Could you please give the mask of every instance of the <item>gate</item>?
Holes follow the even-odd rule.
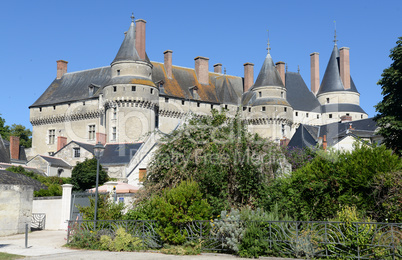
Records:
[[[85,192],[82,192],[78,193],[73,193],[71,197],[71,207],[70,220],[76,220],[78,215],[79,215],[79,210],[77,206],[86,207],[86,206],[90,206],[90,198],[96,199],[95,198],[95,193]],[[98,193],[98,195],[106,194],[108,193]]]

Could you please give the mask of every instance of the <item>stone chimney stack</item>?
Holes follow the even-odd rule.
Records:
[[[311,78],[311,92],[315,95],[316,95],[318,91],[320,86],[319,67],[319,53],[317,52],[315,52],[310,54],[310,60]]]
[[[66,144],[67,146],[67,137],[59,136],[57,138],[57,151],[58,151],[64,147]]]
[[[276,65],[276,69],[277,69],[280,75],[284,86],[285,86],[285,62],[281,61],[280,61],[275,64]]]
[[[323,143],[322,144],[323,150],[327,150],[327,137],[325,134],[323,137]]]
[[[166,74],[169,79],[173,78],[172,77],[172,50],[166,50],[164,53],[164,65]]]
[[[18,160],[19,158],[20,148],[20,144],[19,137],[14,136],[10,136],[10,159],[13,159]]]
[[[136,48],[140,58],[143,60],[145,59],[145,49],[146,31],[145,27],[146,23],[146,21],[142,19],[138,19],[137,21],[136,19],[136,36],[135,34],[136,39],[135,40]]]
[[[345,115],[340,117],[341,121],[341,123],[347,122],[351,122],[352,121],[352,117],[350,116]]]
[[[340,76],[344,86],[344,89],[347,90],[351,88],[350,75],[350,66],[349,49],[351,49],[347,47],[344,47],[340,48]]]
[[[195,60],[195,70],[198,81],[201,84],[209,84],[209,77],[208,64],[209,58],[197,56],[194,60]]]
[[[244,66],[244,92],[247,92],[253,84],[254,82],[254,64],[252,63],[245,63]]]
[[[213,65],[214,69],[214,72],[217,73],[222,74],[222,64],[220,63],[215,64]]]
[[[60,79],[66,72],[67,74],[67,66],[68,62],[63,60],[58,60],[57,63],[57,75],[56,79]]]

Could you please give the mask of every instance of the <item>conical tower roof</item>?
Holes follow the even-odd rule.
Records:
[[[344,88],[340,75],[339,51],[339,50],[336,44],[335,43],[332,53],[325,71],[323,79],[321,83],[320,88],[316,95],[318,95],[329,92],[339,91],[343,91],[358,92],[351,78],[351,88],[346,90]]]
[[[261,69],[259,73],[255,83],[252,87],[251,90],[257,88],[257,87],[268,86],[275,86],[284,87],[281,77],[275,66],[271,56],[269,52],[268,52]]]
[[[116,56],[112,63],[112,64],[116,62],[123,61],[139,61],[141,60],[138,53],[136,49],[135,40],[135,26],[134,21],[132,21],[124,39]]]

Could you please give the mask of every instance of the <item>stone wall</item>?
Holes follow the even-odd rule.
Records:
[[[26,224],[30,225],[32,214],[33,186],[23,185],[8,185],[2,184],[0,187],[0,236],[4,236],[13,234],[24,233]]]

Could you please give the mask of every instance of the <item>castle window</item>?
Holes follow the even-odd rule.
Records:
[[[351,114],[347,113],[346,112],[346,116],[349,116]]]
[[[182,105],[185,105],[185,101],[183,100],[181,101]]]
[[[131,90],[132,88],[132,91],[136,91],[136,86],[132,86]]]
[[[120,70],[117,70],[117,74],[119,77],[120,73]]]
[[[113,115],[112,119],[116,119],[117,117],[117,109],[115,106],[113,109]]]
[[[243,107],[243,111],[246,111],[247,108],[245,107]]]
[[[326,98],[326,103],[330,103],[330,99],[328,98]]]
[[[262,108],[263,113],[264,112],[266,111],[266,107],[264,105]]]
[[[48,133],[48,138],[49,144],[54,144],[55,142],[55,129],[50,129]]]
[[[153,89],[151,87],[150,92],[152,95],[153,93]]]
[[[228,109],[228,107],[229,106],[225,105],[225,109]]]
[[[140,168],[139,171],[139,182],[143,182],[145,180],[146,176],[146,168]]]
[[[332,118],[332,114],[329,114],[329,118]]]
[[[169,103],[169,98],[165,98],[165,103]]]
[[[319,119],[319,115],[317,115],[317,119]]]
[[[56,108],[56,106],[53,106],[54,111]]]
[[[306,113],[306,118],[310,117],[309,116],[309,113]]]
[[[40,106],[39,111],[42,112],[42,108]]]
[[[284,108],[284,112],[287,112],[287,108],[285,106]]]
[[[251,107],[249,107],[248,112],[251,112]]]
[[[285,126],[286,125],[282,124],[282,130],[281,128],[282,132],[282,136],[285,136]]]
[[[117,91],[117,87],[115,86],[113,86],[113,92],[116,92]]]
[[[361,114],[361,119],[363,119],[363,114]]]
[[[117,137],[117,128],[116,127],[112,127],[112,141],[116,141]]]
[[[58,169],[58,177],[61,177],[62,173],[63,175],[64,170],[62,169]]]
[[[285,97],[284,96],[284,92],[281,92],[281,98]]]
[[[261,92],[257,92],[259,93],[259,97],[262,97],[262,92],[260,91]]]
[[[200,102],[197,102],[197,107],[200,107]]]
[[[73,157],[75,158],[79,158],[80,156],[80,148],[79,147],[75,147],[74,149],[73,147]]]
[[[89,129],[88,131],[89,137],[88,135],[89,139],[90,140],[95,140],[95,134],[96,136],[95,131],[95,125],[89,125]]]
[[[83,103],[83,106],[85,106],[85,100]]]
[[[295,112],[295,116],[298,116],[298,112]]]
[[[213,109],[213,104],[211,104],[211,109]]]

